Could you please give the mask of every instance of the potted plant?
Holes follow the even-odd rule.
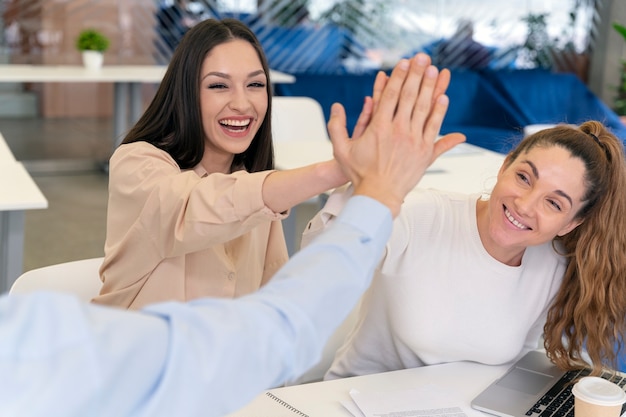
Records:
[[[83,64],[90,69],[97,69],[101,67],[103,62],[103,53],[109,48],[109,39],[102,33],[94,29],[86,29],[81,31],[76,41],[76,47],[82,54]]]
[[[616,96],[615,96],[613,109],[620,117],[626,125],[626,61],[621,59],[620,78],[619,83],[616,88]],[[618,23],[613,23],[612,26],[624,39],[626,42],[626,26],[622,25]]]

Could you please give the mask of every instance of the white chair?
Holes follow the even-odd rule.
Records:
[[[282,143],[293,141],[301,142],[316,141],[330,141],[326,126],[326,122],[322,106],[314,99],[310,97],[288,96],[274,96],[272,100],[272,130],[275,149],[280,147]],[[297,227],[298,207],[294,207],[289,217],[283,221],[283,227],[289,254],[292,255],[296,250],[296,243],[300,237],[301,231]],[[321,202],[317,197],[301,204],[314,205],[315,210],[321,208]]]
[[[324,140],[329,140],[323,108],[316,100],[310,97],[286,96],[276,96],[272,98],[272,118],[273,138],[275,142],[294,140],[302,141],[309,140],[317,141]]]
[[[89,302],[94,297],[99,294],[102,283],[99,276],[99,269],[104,258],[100,257],[62,263],[35,269],[26,272],[17,278],[8,292],[12,294],[27,293],[42,290],[65,292],[74,294],[82,300]]]

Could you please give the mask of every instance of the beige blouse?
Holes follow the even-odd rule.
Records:
[[[255,173],[240,171],[228,175],[217,173],[209,175],[200,165],[190,170],[181,170],[169,154],[146,142],[137,142],[120,146],[114,153],[110,161],[109,195],[105,255],[100,271],[103,286],[99,296],[93,299],[94,303],[137,309],[151,303],[169,300],[185,301],[204,296],[235,297],[252,292],[268,281],[287,260],[288,256],[281,220],[288,215],[275,213],[265,206],[262,197],[262,184],[270,171]]]

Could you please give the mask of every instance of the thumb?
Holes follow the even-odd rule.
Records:
[[[461,133],[456,132],[454,133],[450,133],[437,140],[434,145],[433,156],[433,161],[439,157],[442,154],[459,144],[465,142],[465,136]]]
[[[330,118],[327,125],[330,138],[332,142],[335,155],[339,154],[343,155],[348,144],[349,138],[346,123],[346,115],[344,107],[339,103],[334,103],[331,108]]]

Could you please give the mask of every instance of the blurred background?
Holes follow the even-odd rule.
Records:
[[[445,122],[448,129],[460,129],[469,136],[467,141],[499,151],[506,151],[503,143],[528,124],[563,121],[578,122],[580,117],[605,117],[607,107],[620,116],[626,111],[626,79],[625,75],[626,39],[613,27],[614,23],[626,24],[626,1],[620,0],[149,0],[0,0],[0,64],[81,65],[81,55],[74,44],[82,29],[92,28],[104,33],[110,41],[103,64],[167,65],[177,43],[188,28],[203,19],[230,17],[242,20],[254,30],[263,45],[272,69],[296,75],[296,83],[276,86],[276,95],[310,95],[317,99],[328,113],[331,101],[344,102],[353,123],[377,70],[388,70],[398,59],[422,51],[429,53],[436,64],[454,69],[450,110]],[[4,83],[0,83],[0,131],[17,159],[23,162],[50,203],[47,210],[29,210],[26,215],[25,270],[68,260],[102,256],[106,215],[107,175],[101,165],[111,154],[113,87],[112,83]],[[142,84],[144,106],[152,99],[158,84]],[[513,92],[535,95],[513,97]],[[532,78],[516,78],[532,72]],[[548,114],[557,108],[565,113]],[[550,93],[549,100],[539,93]]]
[[[626,19],[625,5],[615,0],[315,0],[29,0],[0,0],[0,63],[21,63],[72,64],[81,62],[74,44],[77,34],[84,28],[95,28],[105,33],[112,42],[105,59],[107,64],[166,64],[179,38],[193,22],[210,17],[235,17],[250,25],[263,43],[272,68],[290,73],[325,74],[361,73],[391,66],[399,58],[422,50],[431,54],[436,63],[443,42],[454,38],[465,25],[471,28],[473,41],[488,53],[481,64],[493,69],[512,68],[547,68],[558,71],[575,73],[599,95],[609,102],[611,91],[619,81],[621,54],[613,54],[612,63],[605,51],[610,42],[623,42],[611,28],[612,20]],[[24,86],[22,112],[47,117],[86,116],[107,116],[111,107],[102,101],[110,100],[107,86],[99,86],[100,103],[82,103],[79,86],[50,85]],[[594,70],[592,61],[611,68]]]

